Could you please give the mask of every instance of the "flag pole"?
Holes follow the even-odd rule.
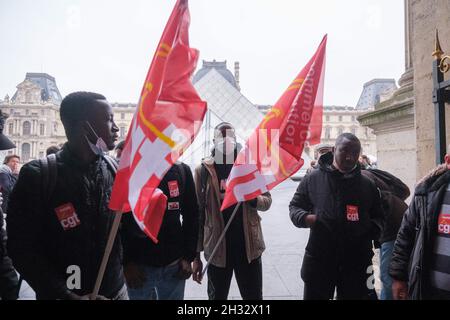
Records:
[[[217,251],[219,246],[223,240],[229,227],[230,227],[231,223],[236,215],[238,210],[242,203],[243,202],[239,202],[235,207],[235,208],[226,225],[217,242],[202,272],[202,277],[203,277],[207,270],[211,262]]]
[[[120,211],[117,211],[110,231],[108,241],[106,247],[100,267],[95,284],[94,289],[91,295],[91,300],[96,300],[104,275],[106,268],[115,240],[121,220],[122,214],[124,214]]]
[[[94,287],[93,291],[90,297],[91,300],[96,300],[99,292],[100,288],[111,252],[117,235],[123,213],[122,211],[116,211],[112,226],[109,234],[107,243],[103,257],[100,266],[96,281]],[[116,175],[117,170],[114,166],[110,166]],[[110,163],[104,158],[108,164]]]

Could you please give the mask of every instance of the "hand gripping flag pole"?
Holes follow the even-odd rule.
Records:
[[[202,272],[202,277],[203,277],[207,270],[211,262],[217,251],[219,246],[223,240],[228,230],[242,203],[243,202],[239,202],[236,206],[232,213],[232,214],[229,219],[217,242],[213,250],[209,259]]]

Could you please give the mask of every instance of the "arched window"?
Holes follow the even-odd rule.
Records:
[[[29,161],[30,160],[31,152],[31,147],[29,143],[25,143],[23,144],[22,145],[22,161],[25,163]]]
[[[29,121],[25,121],[23,124],[23,135],[30,135],[31,133],[31,123]]]

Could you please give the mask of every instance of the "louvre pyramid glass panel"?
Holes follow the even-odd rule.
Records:
[[[206,101],[208,105],[208,109],[200,131],[195,140],[181,158],[180,160],[188,165],[193,169],[200,164],[203,158],[210,155],[213,145],[212,141],[214,128],[222,122],[230,122],[235,128],[238,142],[243,145],[247,139],[263,119],[263,114],[235,87],[213,68],[207,73],[196,81],[194,85],[201,98]],[[309,167],[310,158],[304,153],[302,158],[306,161],[303,170]]]

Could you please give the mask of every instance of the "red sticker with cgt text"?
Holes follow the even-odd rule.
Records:
[[[80,225],[81,223],[71,202],[63,205],[56,208],[55,209],[56,214],[61,225],[65,231],[72,229]]]
[[[172,181],[169,181],[168,184],[169,189],[170,197],[175,198],[173,197],[178,197],[180,195],[179,190],[178,181],[176,180]]]
[[[439,215],[438,222],[438,233],[440,234],[449,235],[450,233],[450,214],[446,214],[442,213]]]
[[[346,213],[347,221],[354,222],[360,221],[359,220],[359,215],[358,206],[351,205],[347,205],[346,208]]]

